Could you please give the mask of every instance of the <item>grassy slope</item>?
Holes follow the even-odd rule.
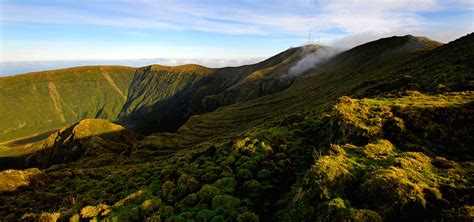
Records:
[[[249,101],[220,108],[214,112],[192,117],[189,121],[178,130],[177,135],[181,141],[187,141],[195,143],[203,138],[208,139],[214,139],[218,137],[227,138],[257,126],[273,124],[289,116],[311,113],[316,114],[323,112],[332,106],[340,96],[354,94],[353,89],[367,82],[394,75],[401,75],[401,73],[392,73],[396,67],[424,52],[417,52],[430,49],[438,45],[436,42],[426,42],[426,40],[410,36],[393,37],[372,42],[355,48],[340,54],[325,64],[319,66],[315,69],[307,71],[306,75],[298,79],[285,91]],[[159,135],[155,137],[148,137],[151,144],[155,140],[161,140]],[[164,137],[170,137],[167,133]],[[366,89],[358,89],[362,91]]]
[[[0,215],[9,215],[11,219],[33,211],[27,217],[98,218],[108,217],[126,220],[159,219],[172,218],[179,221],[188,218],[199,218],[203,221],[235,220],[254,221],[256,216],[269,220],[277,213],[275,219],[288,220],[287,216],[326,220],[337,218],[360,221],[417,217],[424,219],[444,217],[459,221],[467,220],[473,204],[467,197],[472,183],[472,163],[462,155],[460,160],[458,153],[444,153],[443,148],[451,148],[444,141],[429,140],[431,134],[441,133],[458,147],[469,149],[469,128],[452,128],[454,122],[462,122],[469,127],[472,117],[472,92],[437,95],[433,96],[415,93],[399,98],[394,92],[407,73],[400,72],[408,63],[419,76],[429,76],[431,72],[422,66],[435,57],[441,62],[439,73],[445,73],[458,64],[457,59],[442,59],[462,47],[468,47],[462,55],[472,62],[473,40],[471,36],[427,52],[416,52],[417,39],[409,36],[382,40],[355,48],[338,56],[328,63],[310,71],[286,90],[269,96],[220,108],[213,112],[192,118],[175,134],[162,134],[148,137],[138,151],[129,156],[108,153],[94,158],[85,158],[77,162],[48,169],[46,179],[42,176],[30,182],[30,186],[1,196]],[[442,79],[439,83],[453,86],[444,91],[454,91],[472,81],[472,67],[465,66],[450,77],[462,79],[453,85],[452,78]],[[376,133],[361,134],[357,132],[375,132],[388,129],[377,124],[381,121],[392,127],[396,119],[384,114],[386,110],[405,121],[403,135],[389,127],[393,135]],[[426,86],[414,84],[409,88],[436,95],[437,89],[431,83]],[[342,95],[381,97],[385,98],[363,100],[341,99],[335,110],[331,111]],[[440,132],[433,131],[433,125],[425,124],[439,117],[459,116],[437,123],[436,129],[442,126]],[[375,80],[394,90],[388,94],[372,86]],[[377,190],[373,198],[358,197],[368,190]],[[386,205],[398,200],[399,205]],[[460,41],[466,42],[461,46],[455,46]],[[406,138],[400,142],[392,138]],[[41,213],[42,211],[61,214]],[[416,44],[403,44],[412,41]]]
[[[115,121],[122,105],[125,101],[128,90],[128,86],[132,79],[135,69],[128,67],[110,66],[106,67],[92,66],[33,73],[0,78],[0,102],[2,109],[0,116],[1,127],[0,132],[0,141],[4,141],[25,136],[48,131],[66,126],[72,123],[85,118],[104,118]]]
[[[235,100],[244,100],[281,90],[281,87],[271,87],[265,92],[253,93],[263,88],[258,83],[257,79],[264,79],[278,78],[276,70],[286,69],[299,58],[299,48],[293,48],[255,65],[217,69],[211,69],[197,65],[187,65],[172,67],[154,65],[136,69],[125,67],[81,67],[0,78],[0,83],[2,87],[0,102],[7,107],[0,117],[5,124],[0,133],[0,156],[16,156],[33,151],[39,145],[33,140],[41,138],[46,133],[85,118],[104,118],[112,121],[118,120],[144,133],[160,131],[174,131],[193,114],[211,111],[217,107],[235,102]],[[232,100],[220,98],[207,99],[207,97],[214,96],[235,85],[246,88],[245,92],[227,93],[225,97],[231,96]],[[253,81],[248,81],[247,77],[256,75]],[[214,102],[209,105],[210,99]]]

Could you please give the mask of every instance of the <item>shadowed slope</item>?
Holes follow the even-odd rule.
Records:
[[[154,65],[138,69],[130,86],[128,98],[120,114],[121,119],[126,125],[146,134],[165,131],[172,132],[181,126],[190,116],[212,111],[218,107],[256,98],[283,90],[291,84],[291,78],[284,82],[280,81],[280,77],[285,74],[292,65],[302,57],[301,48],[292,48],[262,62],[256,64],[237,67],[229,67],[217,69],[212,69],[196,65],[188,65],[173,67],[169,67]]]

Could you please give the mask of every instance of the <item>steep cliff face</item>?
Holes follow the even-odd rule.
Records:
[[[183,121],[179,118],[182,111],[181,107],[187,105],[185,101],[177,99],[187,89],[191,87],[204,77],[214,72],[216,70],[197,65],[187,65],[174,67],[170,67],[155,65],[150,66],[137,69],[129,88],[129,94],[125,103],[119,116],[124,123],[137,130],[143,133],[149,133],[158,130],[167,131],[176,128]]]
[[[229,67],[217,69],[212,69],[196,65],[188,65],[173,67],[167,67],[154,65],[138,69],[130,86],[128,98],[119,116],[124,124],[142,133],[147,134],[155,132],[174,132],[190,117],[194,115],[212,111],[219,107],[253,99],[277,92],[286,89],[292,82],[293,78],[282,78],[295,63],[305,55],[300,48],[293,48],[257,64],[238,67]]]

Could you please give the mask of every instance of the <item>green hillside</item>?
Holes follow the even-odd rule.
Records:
[[[347,95],[358,95],[364,92],[367,88],[376,84],[383,84],[398,76],[404,76],[404,73],[395,71],[412,59],[421,58],[430,49],[440,44],[434,41],[429,42],[424,38],[408,36],[383,39],[362,45],[342,53],[325,63],[312,70],[308,70],[305,75],[298,79],[286,90],[267,96],[249,101],[245,103],[239,103],[221,108],[214,112],[192,117],[189,121],[178,130],[177,135],[183,137],[183,141],[190,140],[194,143],[194,139],[200,141],[203,137],[213,139],[218,135],[227,138],[258,126],[273,125],[285,118],[294,116],[317,115],[331,108],[336,102],[339,97]],[[371,96],[378,96],[374,92]],[[155,139],[150,136],[150,140]]]
[[[41,150],[16,159],[0,158],[20,169],[0,171],[0,177],[9,179],[0,181],[0,215],[5,222],[20,219],[27,221],[340,221],[474,221],[473,181],[474,105],[474,33],[444,45],[422,37],[396,36],[370,42],[340,53],[297,76],[287,79],[290,69],[309,53],[317,52],[322,46],[309,46],[290,49],[260,63],[248,66],[211,69],[195,65],[176,67],[149,66],[138,69],[131,80],[125,104],[120,111],[120,120],[136,130],[146,132],[165,131],[142,137],[138,136],[120,126],[101,120],[85,120],[64,128],[44,141]]]
[[[130,86],[129,95],[120,115],[122,122],[137,131],[146,134],[157,132],[174,132],[190,117],[194,115],[212,111],[218,107],[256,98],[288,88],[290,81],[281,82],[280,77],[287,72],[290,67],[305,55],[300,47],[288,50],[257,64],[238,67],[229,67],[217,69],[211,69],[196,65],[187,65],[175,67],[168,67],[155,65],[138,69]]]
[[[33,73],[0,78],[0,105],[2,109],[0,116],[0,142],[46,132],[66,126],[84,118],[102,118],[110,120],[116,120],[128,93],[128,87],[133,77],[135,68],[114,66],[81,67]]]
[[[302,57],[301,48],[294,48],[254,65],[216,69],[212,69],[196,65],[187,65],[172,67],[154,65],[138,68],[111,66],[81,67],[26,74],[0,78],[0,104],[7,108],[0,116],[0,120],[3,124],[0,130],[0,142],[22,138],[34,140],[36,136],[40,137],[44,134],[86,118],[102,118],[111,121],[117,121],[144,134],[162,131],[173,132],[187,120],[190,116],[210,111],[220,106],[231,104],[237,101],[251,99],[285,89],[289,84],[269,85],[267,90],[261,90],[263,82],[276,82],[282,73],[273,70],[286,69]],[[0,157],[2,151],[10,152],[11,143],[4,143],[0,148]],[[237,88],[246,88],[237,92]]]

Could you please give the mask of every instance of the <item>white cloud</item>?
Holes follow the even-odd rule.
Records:
[[[242,0],[202,1],[114,0],[54,1],[54,4],[41,4],[41,0],[34,4],[0,0],[0,24],[36,23],[70,25],[91,25],[91,30],[103,27],[112,27],[129,36],[151,36],[149,30],[193,30],[232,35],[239,35],[243,38],[247,35],[254,35],[268,37],[268,42],[280,43],[287,42],[288,46],[304,42],[308,29],[312,29],[318,43],[350,47],[382,37],[407,34],[424,35],[443,42],[450,41],[473,30],[474,1],[470,0],[363,0],[302,0],[286,1],[280,0],[264,1]],[[15,45],[11,40],[1,42],[1,57],[14,60],[75,59],[96,59],[100,58],[123,59],[166,57],[203,57],[203,55],[240,57],[250,55],[257,57],[268,56],[276,51],[267,50],[263,55],[262,50],[236,49],[231,46],[219,46],[228,48],[213,48],[208,46],[196,47],[183,46],[145,45],[135,42],[131,45],[107,44],[95,45],[83,42],[46,42],[28,46],[21,42]],[[454,12],[460,9],[464,14],[441,19],[427,17],[422,13]]]
[[[83,6],[82,9],[72,9],[67,5],[45,6],[37,5],[3,4],[2,21],[40,22],[49,23],[77,23],[134,28],[177,29],[195,30],[233,34],[260,34],[305,32],[310,27],[321,32],[331,28],[338,28],[350,34],[375,31],[380,32],[389,32],[395,30],[405,29],[409,31],[423,29],[423,26],[435,22],[443,22],[429,20],[420,15],[421,12],[434,12],[451,8],[460,8],[472,10],[474,1],[408,0],[389,0],[385,1],[373,0],[360,1],[356,0],[315,1],[304,0],[296,1],[267,1],[259,2],[249,1],[241,6],[241,2],[225,1],[214,2],[210,1],[154,1],[140,0],[138,1],[87,1],[72,3]],[[96,8],[99,12],[90,12],[87,8]]]

